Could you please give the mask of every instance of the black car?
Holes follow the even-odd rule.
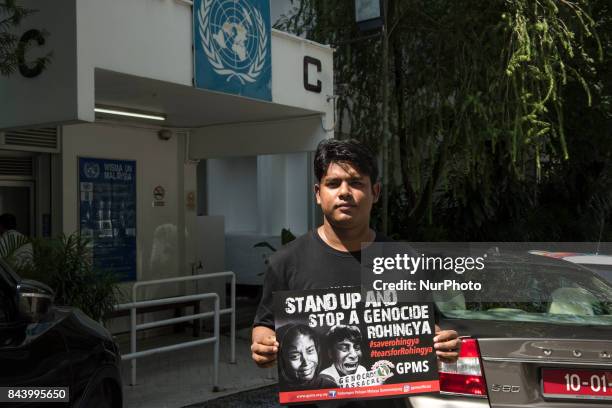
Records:
[[[120,355],[117,345],[106,329],[77,309],[53,305],[53,292],[47,285],[31,280],[23,280],[4,262],[0,261],[0,387],[9,387],[14,402],[6,402],[8,390],[0,398],[0,406],[30,407],[35,406],[54,407],[52,406],[92,408],[122,407],[122,384],[120,374]],[[67,402],[23,402],[31,387],[68,387]]]

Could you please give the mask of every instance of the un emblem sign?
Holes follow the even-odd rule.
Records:
[[[195,83],[197,87],[267,100],[271,100],[271,85],[270,24],[268,0],[195,0],[194,5],[194,17]]]
[[[98,178],[98,177],[100,173],[100,168],[98,164],[93,162],[86,162],[83,167],[83,170],[86,177],[91,179],[92,178]]]

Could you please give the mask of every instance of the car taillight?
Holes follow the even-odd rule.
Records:
[[[482,373],[479,348],[476,339],[463,338],[460,351],[457,361],[453,363],[439,362],[440,392],[446,392],[477,396],[487,396],[487,389],[484,377]]]

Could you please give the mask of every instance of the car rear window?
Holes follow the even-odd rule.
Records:
[[[496,271],[495,278],[504,280],[495,284],[483,285],[484,293],[479,294],[484,301],[477,301],[469,294],[458,291],[450,291],[433,294],[436,304],[442,315],[450,318],[469,319],[547,322],[563,324],[579,324],[612,325],[612,286],[592,272],[582,268],[571,266],[563,266],[564,262],[557,264],[519,263],[501,263]]]

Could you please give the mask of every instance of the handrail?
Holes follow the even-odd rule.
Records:
[[[136,282],[132,288],[132,301],[135,302],[137,297],[137,290],[142,287],[147,286],[171,283],[193,281],[217,278],[226,277],[231,277],[230,307],[219,310],[221,314],[231,313],[230,328],[230,340],[231,344],[230,361],[233,365],[236,361],[236,278],[235,273],[231,271],[225,271],[223,272],[218,272],[196,275],[178,277]],[[132,308],[131,313],[133,315],[134,323],[136,320],[136,310]],[[207,317],[211,316],[211,314],[204,316]],[[135,342],[135,339],[131,340]]]
[[[205,293],[205,294],[181,296],[136,302],[115,306],[116,310],[129,308],[131,311],[131,352],[121,356],[122,360],[131,360],[131,385],[136,385],[136,359],[142,357],[165,352],[172,351],[209,343],[214,343],[213,370],[213,391],[218,391],[219,350],[220,332],[220,299],[218,293]],[[138,308],[175,303],[179,301],[212,299],[214,299],[214,322],[213,337],[155,348],[138,352],[136,349],[136,332],[139,330],[167,325],[202,317],[212,312],[208,312],[185,316],[141,324],[136,324],[136,311]]]
[[[219,328],[221,314],[231,313],[230,332],[231,350],[230,363],[236,363],[235,351],[236,323],[236,277],[234,272],[227,271],[199,275],[195,275],[136,282],[132,288],[132,303],[115,305],[115,310],[130,310],[130,336],[131,352],[122,357],[123,360],[131,360],[131,379],[132,385],[136,385],[136,359],[145,356],[194,346],[214,342],[214,382],[213,391],[218,391],[218,374],[220,333]],[[136,349],[136,331],[191,320],[214,316],[214,337],[171,345],[138,352]],[[219,295],[215,293],[188,295],[150,300],[137,301],[137,292],[139,288],[147,286],[171,283],[204,280],[231,276],[230,308],[220,309]],[[137,308],[174,303],[207,299],[215,297],[215,310],[207,312],[141,324],[136,324]]]

